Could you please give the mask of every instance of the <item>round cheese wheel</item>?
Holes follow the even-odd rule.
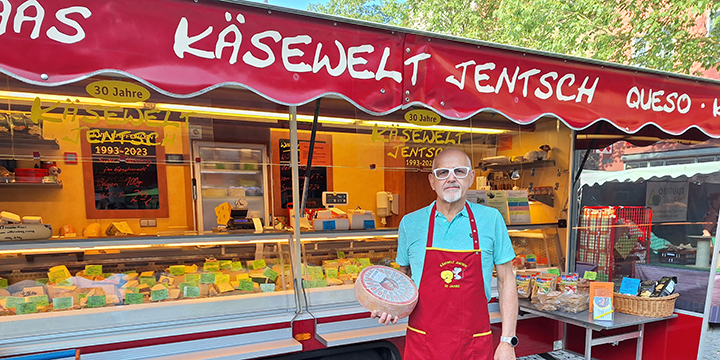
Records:
[[[360,304],[366,309],[370,311],[378,310],[378,314],[386,313],[403,318],[409,316],[416,306],[418,299],[418,293],[417,288],[411,278],[399,271],[389,267],[383,266],[371,266],[362,270],[359,275],[354,287],[355,296]]]

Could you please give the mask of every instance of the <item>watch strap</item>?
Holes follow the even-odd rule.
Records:
[[[519,340],[516,336],[508,337],[501,336],[500,339],[500,341],[505,342],[509,344],[513,347],[517,346],[519,342]]]

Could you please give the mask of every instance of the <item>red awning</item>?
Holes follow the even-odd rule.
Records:
[[[710,137],[720,137],[720,83],[704,79],[636,69],[610,64],[467,40],[455,39],[403,29],[364,25],[323,15],[288,13],[271,7],[248,3],[238,4],[217,1],[137,0],[94,1],[90,0],[40,0],[36,2],[13,0],[0,25],[0,71],[28,83],[49,86],[57,86],[100,74],[119,74],[135,79],[164,94],[177,97],[191,97],[221,86],[241,86],[281,105],[301,105],[326,95],[340,96],[370,114],[382,115],[412,106],[425,106],[450,119],[466,119],[480,112],[500,113],[520,124],[527,124],[547,115],[556,116],[573,129],[582,130],[604,119],[626,133],[635,133],[648,124],[656,125],[669,134],[678,135],[694,127]]]

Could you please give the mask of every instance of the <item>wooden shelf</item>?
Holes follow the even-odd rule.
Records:
[[[478,168],[482,169],[487,168],[496,171],[509,171],[517,169],[520,170],[535,168],[551,167],[555,167],[555,160],[549,159],[551,160],[542,160],[531,162],[524,162],[503,164],[491,163],[480,163]]]
[[[59,150],[60,147],[56,139],[51,139],[27,138],[20,137],[0,136],[0,148],[28,148],[30,149],[40,147],[47,149]]]
[[[22,182],[16,182],[10,183],[0,182],[0,187],[7,187],[30,188],[43,188],[41,187],[50,188],[61,188],[63,187],[62,183],[44,183]]]

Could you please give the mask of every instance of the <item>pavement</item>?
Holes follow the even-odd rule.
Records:
[[[705,360],[715,360],[720,359],[720,324],[710,323],[705,344],[705,347],[701,355],[700,359]]]

